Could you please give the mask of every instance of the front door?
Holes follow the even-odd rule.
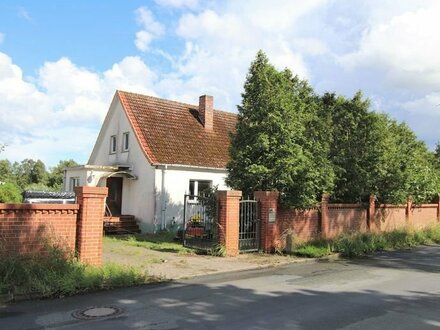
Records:
[[[107,204],[113,216],[114,215],[121,215],[122,197],[122,182],[123,178],[119,177],[111,177],[107,179],[108,195],[106,201]]]

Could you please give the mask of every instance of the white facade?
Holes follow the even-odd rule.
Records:
[[[190,180],[211,182],[212,186],[216,186],[220,189],[226,189],[225,180],[227,172],[223,169],[217,169],[176,165],[171,164],[151,165],[136,138],[130,123],[118,97],[115,97],[110,107],[87,165],[67,169],[64,182],[64,190],[69,190],[69,182],[75,177],[79,178],[79,185],[106,186],[106,178],[110,176],[122,177],[122,197],[121,214],[134,215],[142,231],[153,232],[164,228],[177,230],[182,224],[183,219],[184,195],[190,192]],[[128,134],[128,149],[125,142]],[[124,174],[131,173],[131,177]],[[122,169],[126,173],[121,173]]]
[[[223,190],[228,189],[225,184],[226,170],[217,169],[195,168],[172,165],[159,165],[155,171],[155,188],[157,192],[157,196],[156,221],[160,227],[170,228],[172,226],[176,228],[182,224],[183,219],[184,199],[184,195],[190,193],[190,181],[209,181],[213,187],[218,185],[218,189]]]

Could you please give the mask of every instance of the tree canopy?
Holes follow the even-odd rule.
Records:
[[[64,169],[67,167],[79,165],[73,160],[62,160],[54,167],[48,170],[42,160],[26,159],[20,162],[16,162],[12,163],[8,160],[0,160],[0,196],[0,202],[17,202],[21,197],[20,192],[24,190],[40,190],[57,191],[62,189]]]
[[[256,190],[278,190],[284,203],[291,206],[301,207],[313,204],[321,192],[331,190],[333,175],[331,167],[326,158],[328,147],[324,130],[313,130],[313,126],[322,125],[318,118],[319,100],[307,82],[299,79],[288,70],[278,71],[270,64],[265,54],[260,51],[249,69],[242,96],[242,103],[238,108],[238,119],[235,133],[231,135],[230,156],[230,161],[227,166],[229,173],[226,181],[229,186],[243,190],[245,194],[250,194]]]
[[[294,207],[306,208],[317,202],[323,192],[331,193],[332,200],[343,202],[366,202],[371,194],[375,194],[381,202],[400,203],[410,196],[416,203],[429,201],[440,192],[440,169],[440,145],[432,154],[406,124],[396,122],[384,114],[370,110],[370,103],[359,90],[351,99],[331,93],[318,96],[306,81],[295,76],[287,69],[278,72],[261,50],[251,64],[245,83],[241,103],[238,107],[238,118],[235,132],[231,136],[227,183],[233,188],[242,190],[249,195],[256,190],[279,190],[283,204]]]

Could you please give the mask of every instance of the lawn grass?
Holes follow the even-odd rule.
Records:
[[[338,253],[345,257],[359,257],[377,251],[391,250],[409,248],[416,246],[436,243],[440,243],[440,226],[436,225],[425,229],[417,230],[408,228],[382,233],[367,233],[345,234],[331,240],[318,240],[298,245],[294,250],[294,254],[304,257],[313,257],[311,258],[322,257],[334,253]]]
[[[129,235],[107,236],[104,237],[104,241],[110,243],[115,243],[120,242],[126,245],[144,248],[162,252],[169,252],[183,254],[194,254],[197,252],[193,249],[187,248],[183,246],[181,242],[174,240],[175,234],[171,232],[161,232],[154,234],[141,234]]]
[[[105,264],[101,267],[96,267],[79,263],[73,256],[67,257],[61,249],[55,248],[49,248],[49,252],[45,255],[23,256],[7,254],[0,257],[0,296],[8,295],[10,301],[16,297],[25,297],[29,298],[36,297],[40,298],[45,297],[60,297],[72,295],[84,292],[109,289],[119,287],[126,287],[148,283],[154,281],[154,278],[148,276],[139,270],[134,268],[111,263]]]

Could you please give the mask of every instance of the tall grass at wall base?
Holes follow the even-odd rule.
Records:
[[[151,280],[146,275],[134,268],[113,264],[106,264],[101,267],[96,267],[82,264],[72,257],[67,258],[64,252],[56,248],[50,248],[48,254],[42,255],[29,256],[9,255],[3,255],[0,259],[0,296],[7,296],[8,300],[12,300],[16,297],[61,297],[89,291],[103,290],[112,288],[133,286],[149,282]]]
[[[294,252],[296,255],[306,257],[322,257],[334,253],[338,253],[342,256],[347,257],[359,257],[377,251],[400,249],[409,248],[416,246],[436,243],[440,243],[440,224],[420,230],[416,230],[409,228],[381,233],[368,233],[346,234],[331,240],[319,240],[301,244],[295,247]]]

